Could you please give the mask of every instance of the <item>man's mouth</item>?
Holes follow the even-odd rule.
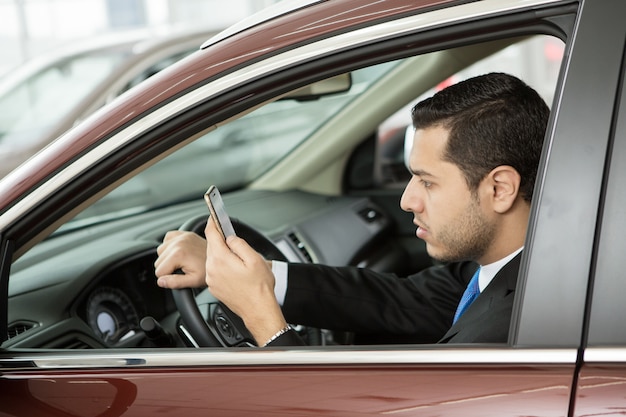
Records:
[[[429,233],[428,229],[421,225],[416,221],[414,221],[414,223],[417,227],[416,234],[417,237],[424,240]]]
[[[416,236],[421,239],[425,240],[428,235],[428,230],[421,227],[418,227],[416,231]]]

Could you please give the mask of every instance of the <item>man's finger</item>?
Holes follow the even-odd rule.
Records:
[[[173,289],[187,288],[194,287],[196,283],[189,275],[183,274],[175,274],[171,275],[166,275],[159,277],[157,281],[157,285],[162,288]]]
[[[258,252],[251,247],[245,240],[236,236],[229,236],[226,241],[227,245],[233,254],[243,260],[251,259],[251,257],[255,257],[255,258],[259,256]]]

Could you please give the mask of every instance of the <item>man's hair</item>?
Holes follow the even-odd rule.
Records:
[[[413,124],[416,129],[421,129],[438,126],[446,128],[449,132],[448,142],[442,158],[457,165],[464,174],[470,190],[474,191],[485,176],[497,166],[505,165],[512,166],[521,176],[520,193],[526,201],[531,201],[550,109],[536,91],[514,76],[501,73],[490,73],[485,75],[468,79],[448,87],[414,106],[412,113]]]

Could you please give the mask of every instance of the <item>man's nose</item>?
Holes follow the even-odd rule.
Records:
[[[414,176],[406,186],[401,198],[400,203],[401,208],[405,211],[410,212],[419,213],[423,211],[424,207],[423,200],[419,191],[418,180]]]

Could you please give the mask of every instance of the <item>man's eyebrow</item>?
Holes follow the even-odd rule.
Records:
[[[434,177],[436,176],[427,171],[419,169],[415,169],[409,168],[410,171],[413,175],[423,177]]]

